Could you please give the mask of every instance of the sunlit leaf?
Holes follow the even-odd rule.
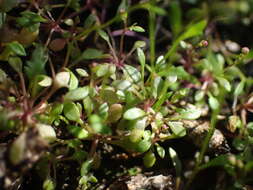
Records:
[[[236,96],[239,96],[243,91],[245,85],[245,81],[241,81],[236,87],[234,91],[234,95]]]
[[[201,115],[201,110],[197,108],[193,109],[192,107],[191,109],[187,109],[180,112],[180,114],[179,118],[184,119],[193,120],[198,119]]]
[[[88,131],[83,128],[76,126],[72,125],[68,125],[67,128],[70,133],[74,136],[79,139],[86,139],[89,135]]]
[[[137,32],[145,32],[145,29],[141,28],[143,27],[137,26],[133,25],[135,26],[131,26],[130,25],[129,30]]]
[[[48,76],[44,75],[40,75],[42,76],[42,80],[40,80],[38,84],[43,87],[47,87],[52,85],[52,78]]]
[[[64,100],[68,100],[75,101],[82,100],[88,96],[89,92],[89,87],[87,86],[85,87],[80,87],[76,89],[70,91],[64,96]]]
[[[231,90],[231,86],[228,80],[222,77],[217,77],[219,84],[226,89],[226,91],[230,92]]]
[[[7,48],[15,54],[21,56],[26,56],[26,53],[24,47],[19,42],[13,41],[15,42],[8,43]]]
[[[56,185],[55,184],[52,179],[48,178],[43,182],[43,190],[54,190]]]
[[[86,70],[85,70],[81,68],[77,68],[76,71],[81,77],[88,77],[89,75]]]
[[[180,176],[182,169],[182,165],[180,160],[176,152],[173,148],[170,147],[169,150],[169,154],[172,160],[173,165],[175,168],[177,177],[178,176]]]
[[[63,111],[66,118],[72,121],[79,121],[80,119],[80,113],[78,108],[75,103],[71,102],[68,102],[64,104],[64,108]]]
[[[166,157],[165,156],[165,149],[161,146],[157,144],[156,148],[158,155],[162,158]]]
[[[74,74],[73,72],[69,71],[70,75],[69,85],[68,83],[69,90],[73,90],[77,88],[79,83],[78,79],[77,78]]]
[[[170,121],[172,122],[167,122],[168,126],[169,124],[171,131],[172,129],[173,134],[174,134],[179,137],[182,137],[186,135],[186,130],[183,126],[183,123],[181,122],[174,122]]]
[[[126,111],[123,116],[124,119],[129,120],[134,120],[142,117],[145,116],[146,113],[141,109],[136,107],[132,108],[131,108]]]
[[[134,67],[130,65],[126,65],[125,63],[124,68],[124,70],[135,83],[136,83],[140,82],[141,78],[141,75],[139,71]]]
[[[214,97],[211,95],[209,95],[208,102],[210,106],[213,110],[217,110],[218,109],[220,105],[218,100]]]

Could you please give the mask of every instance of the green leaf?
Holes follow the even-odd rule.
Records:
[[[85,19],[84,24],[84,28],[88,28],[92,26],[92,25],[96,23],[96,16],[93,14],[91,14]]]
[[[64,114],[67,119],[72,121],[76,121],[76,122],[80,120],[80,115],[81,115],[78,108],[75,103],[71,102],[68,102],[64,104],[64,108],[63,110]]]
[[[245,85],[245,81],[243,79],[236,87],[234,91],[234,94],[235,96],[239,96],[243,91]]]
[[[133,108],[128,109],[125,113],[124,112],[123,118],[127,120],[134,120],[142,117],[146,115],[146,114],[142,109],[135,107]]]
[[[30,11],[25,11],[21,13],[22,17],[17,18],[16,21],[20,27],[27,28],[29,32],[36,32],[39,28],[41,22],[46,22],[47,20],[40,16],[39,13],[35,13]]]
[[[15,71],[19,73],[22,73],[22,64],[23,66],[22,61],[19,57],[10,57],[8,60],[8,62]]]
[[[102,120],[106,120],[108,116],[108,112],[109,108],[108,103],[104,102],[106,103],[101,104],[98,109],[98,113],[100,117]]]
[[[17,137],[11,145],[9,149],[9,159],[13,165],[17,165],[22,162],[25,158],[25,152],[27,148],[26,147],[26,143],[27,133],[23,133]]]
[[[0,67],[0,81],[2,84],[5,80],[6,82],[7,76],[7,75]]]
[[[226,89],[226,91],[230,92],[231,90],[231,86],[228,80],[222,77],[217,77],[217,79],[220,85]]]
[[[89,75],[86,70],[85,70],[81,68],[77,68],[76,71],[81,77],[88,77]]]
[[[64,104],[60,103],[58,103],[53,106],[51,112],[50,110],[50,115],[52,115],[57,116],[61,114],[63,110]]]
[[[76,89],[70,91],[64,96],[64,100],[77,101],[82,100],[88,96],[89,92],[89,87],[87,86],[85,87],[80,87]]]
[[[183,126],[183,123],[181,122],[167,122],[167,123],[170,127],[171,131],[172,129],[173,134],[174,134],[179,137],[182,137],[186,135],[186,130]]]
[[[25,67],[25,72],[29,79],[32,80],[36,75],[45,74],[45,65],[48,59],[48,56],[46,52],[45,51],[44,47],[41,45],[36,45],[36,47],[32,54],[32,57],[30,61],[27,61],[27,63]]]
[[[90,159],[86,160],[86,161],[82,163],[81,168],[81,172],[80,170],[81,176],[83,176],[87,175],[89,171],[91,168],[93,161],[93,159]]]
[[[130,25],[129,30],[137,32],[145,32],[145,29],[141,28],[143,27],[137,26],[133,25],[135,26],[131,26]]]
[[[83,128],[76,126],[72,125],[68,125],[67,128],[70,133],[74,136],[79,139],[86,139],[89,135],[88,131]]]
[[[242,121],[241,123],[240,117],[239,117],[236,115],[232,115],[230,116],[229,117],[228,121],[228,125],[226,125],[226,127],[230,132],[234,133],[236,130],[236,129],[241,127],[242,125]]]
[[[131,90],[132,83],[130,81],[126,80],[117,80],[113,82],[113,85],[119,90],[125,91],[130,90]]]
[[[140,129],[136,128],[134,129],[130,132],[129,139],[131,142],[139,142],[143,136],[144,132],[144,129]]]
[[[55,188],[55,184],[52,179],[48,178],[43,182],[43,190],[54,190]]]
[[[41,75],[42,79],[42,80],[39,81],[38,84],[43,87],[48,87],[52,85],[52,78],[48,76],[44,75]]]
[[[202,35],[203,31],[205,28],[207,24],[207,21],[206,20],[202,20],[202,21],[196,23],[189,26],[187,30],[186,28],[186,32],[183,33],[182,36],[179,37],[181,42],[182,39],[183,40],[193,37],[200,35]]]
[[[83,103],[84,109],[87,115],[90,115],[94,109],[94,104],[92,100],[88,95],[87,97],[83,99]]]
[[[99,92],[100,95],[103,101],[110,103],[108,104],[113,104],[118,102],[118,100],[119,102],[118,97],[114,89],[115,88],[107,87],[102,89]]]
[[[17,20],[16,20],[19,25],[23,27],[28,27],[34,24],[42,22],[46,22],[47,20],[42,17],[37,13],[36,13],[29,11],[25,11],[21,13],[22,17],[17,18]]]
[[[100,77],[109,76],[115,73],[116,69],[115,65],[107,64],[109,63],[103,63],[105,64],[100,64],[96,66],[96,67],[92,70],[96,72],[97,77]]]
[[[165,149],[161,146],[157,144],[156,147],[157,152],[159,156],[163,159],[165,156]]]
[[[68,84],[69,90],[73,90],[77,88],[78,86],[78,82],[79,84],[77,77],[73,74],[75,73],[73,73],[70,71],[69,70],[70,75],[69,86]]]
[[[203,99],[205,95],[205,91],[203,90],[198,90],[195,94],[194,99],[196,100],[194,101],[199,101]]]
[[[220,104],[219,103],[219,102],[216,98],[211,95],[209,95],[208,102],[212,110],[216,110],[219,109]]]
[[[201,115],[201,110],[197,108],[193,109],[195,108],[190,108],[192,109],[187,109],[180,112],[180,114],[179,118],[182,119],[194,120],[199,118]]]
[[[136,83],[140,82],[141,78],[141,75],[139,71],[135,67],[128,65],[125,64],[124,66],[124,70],[127,74],[134,82],[135,83]]]
[[[12,52],[17,55],[22,56],[26,56],[26,53],[24,47],[19,42],[15,41],[14,42],[8,43],[7,48]]]
[[[144,82],[144,78],[145,72],[144,74],[145,70],[145,64],[146,60],[145,59],[145,55],[143,51],[139,46],[137,49],[137,53],[138,59],[141,65],[141,77],[143,84]]]
[[[135,41],[134,46],[133,45],[134,49],[141,48],[145,47],[146,46],[146,42],[144,41]],[[143,52],[143,54],[144,54],[144,53]]]
[[[97,31],[100,37],[103,38],[106,42],[110,43],[109,37],[106,32],[102,30],[99,30]]]
[[[154,80],[153,80],[152,95],[155,99],[159,96],[160,96],[160,94],[163,88],[162,87],[164,86],[164,82],[162,78],[159,76],[155,76]]]
[[[176,36],[181,32],[182,26],[182,14],[180,4],[178,1],[172,1],[170,4],[170,8],[169,15],[170,23],[173,35]]]
[[[89,48],[85,50],[81,55],[79,59],[89,60],[94,59],[99,59],[103,57],[103,52],[97,49]]]
[[[177,177],[178,176],[180,176],[182,170],[182,166],[181,161],[180,161],[178,156],[175,150],[171,148],[169,148],[169,154],[172,160],[174,168],[175,167]]]
[[[115,104],[111,105],[108,112],[109,112],[107,122],[110,123],[114,123],[118,121],[122,116],[123,110],[123,106],[120,104]]]
[[[164,11],[164,9],[157,6],[152,5],[151,3],[145,4],[147,3],[143,3],[142,7],[148,10],[149,11],[153,12],[159,15],[166,15],[167,13],[165,9]]]
[[[180,41],[197,36],[202,35],[203,32],[207,24],[207,22],[206,20],[202,20],[202,21],[192,24],[186,29],[186,31],[177,38],[172,45],[172,46],[168,52],[166,53],[165,58],[166,59],[170,57],[176,50],[178,46],[180,43]]]
[[[156,160],[155,154],[152,152],[150,151],[146,153],[143,158],[143,162],[145,166],[145,167],[149,168],[153,166],[155,164]]]
[[[229,155],[221,155],[219,156],[215,158],[214,158],[208,162],[204,164],[201,165],[200,168],[202,170],[207,168],[220,166],[222,167],[227,166],[228,162],[229,164],[229,158],[228,160]]]
[[[108,128],[110,127],[104,125],[102,122],[102,120],[98,115],[94,114],[89,117],[89,122],[92,129],[94,133],[106,134],[110,134],[112,133],[111,128]]]

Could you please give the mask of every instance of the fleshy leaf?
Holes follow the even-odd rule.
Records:
[[[129,120],[134,120],[142,117],[145,116],[146,113],[141,109],[136,107],[132,108],[131,108],[126,111],[123,116],[124,119]]]
[[[70,91],[65,95],[64,100],[76,101],[81,100],[82,100],[88,96],[89,92],[89,88],[88,86],[86,87],[81,87]]]

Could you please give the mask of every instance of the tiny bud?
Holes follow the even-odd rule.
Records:
[[[206,40],[202,40],[200,43],[200,47],[207,47],[208,45],[208,41]]]
[[[250,49],[247,47],[243,47],[241,50],[242,53],[246,55],[247,54],[249,53]]]

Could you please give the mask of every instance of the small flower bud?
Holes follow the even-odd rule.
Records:
[[[242,53],[246,55],[249,53],[250,49],[247,47],[243,47],[241,50]]]
[[[200,47],[207,47],[209,43],[208,42],[207,40],[202,40],[200,43]]]

